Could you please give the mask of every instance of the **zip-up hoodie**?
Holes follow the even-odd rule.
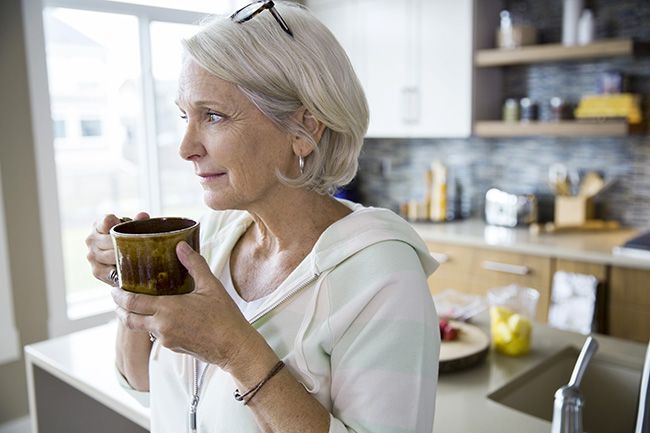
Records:
[[[284,362],[292,374],[330,413],[330,432],[344,433],[432,432],[440,341],[436,314],[426,280],[437,266],[421,239],[409,224],[389,210],[363,206],[342,200],[353,212],[335,223],[324,231],[312,250],[287,278],[248,319]],[[151,429],[153,433],[176,433],[189,431],[188,414],[195,382],[200,381],[194,360],[188,356],[170,351],[155,342],[150,359]],[[209,365],[202,376],[199,401],[196,409],[197,431],[204,433],[259,432],[251,411],[233,398],[236,385],[232,377],[214,365]],[[252,222],[250,215],[243,211],[212,212],[201,221],[201,251],[216,276],[220,275],[236,242]]]

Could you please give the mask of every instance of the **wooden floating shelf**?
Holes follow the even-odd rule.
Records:
[[[492,121],[479,121],[474,124],[474,135],[480,137],[511,137],[534,136],[577,137],[614,137],[627,136],[631,131],[629,124],[624,121],[610,121],[600,122],[578,121],[542,122],[514,122]]]
[[[489,49],[476,51],[475,62],[477,67],[488,67],[561,61],[565,61],[595,58],[631,56],[648,53],[649,44],[635,41],[631,39],[615,39],[609,40],[596,41],[590,44],[581,46],[565,46],[561,44],[548,44],[528,46],[512,49]]]

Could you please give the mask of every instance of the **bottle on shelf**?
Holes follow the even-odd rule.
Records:
[[[438,222],[446,221],[447,217],[447,167],[439,161],[434,161],[431,166],[432,180],[432,188],[430,198],[430,205],[429,216],[431,221]]]
[[[562,44],[568,46],[576,45],[578,41],[578,22],[584,6],[584,0],[563,0],[562,33]]]

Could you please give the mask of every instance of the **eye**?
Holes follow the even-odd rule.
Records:
[[[188,116],[184,113],[182,113],[179,115],[181,119],[183,119],[187,124],[188,118]]]
[[[207,113],[208,121],[211,123],[216,123],[220,122],[223,118],[223,116],[217,113],[213,112],[209,112]]]

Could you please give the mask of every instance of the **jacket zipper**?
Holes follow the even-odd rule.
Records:
[[[189,421],[191,433],[197,433],[197,407],[199,403],[201,390],[209,364],[205,366],[200,378],[198,372],[198,360],[193,358],[192,368],[193,372],[193,385],[192,394],[189,411]],[[284,296],[280,301],[268,308],[256,314],[249,322],[250,324],[254,323],[267,313],[283,304],[289,299],[317,280],[320,274],[314,274],[314,275],[291,291]]]
[[[196,414],[197,408],[199,401],[199,395],[201,386],[203,383],[207,369],[207,364],[202,373],[200,379],[198,373],[198,360],[195,358],[193,358],[193,384],[192,399],[190,404],[189,415],[189,420],[191,432],[194,433],[197,431],[197,421]]]

